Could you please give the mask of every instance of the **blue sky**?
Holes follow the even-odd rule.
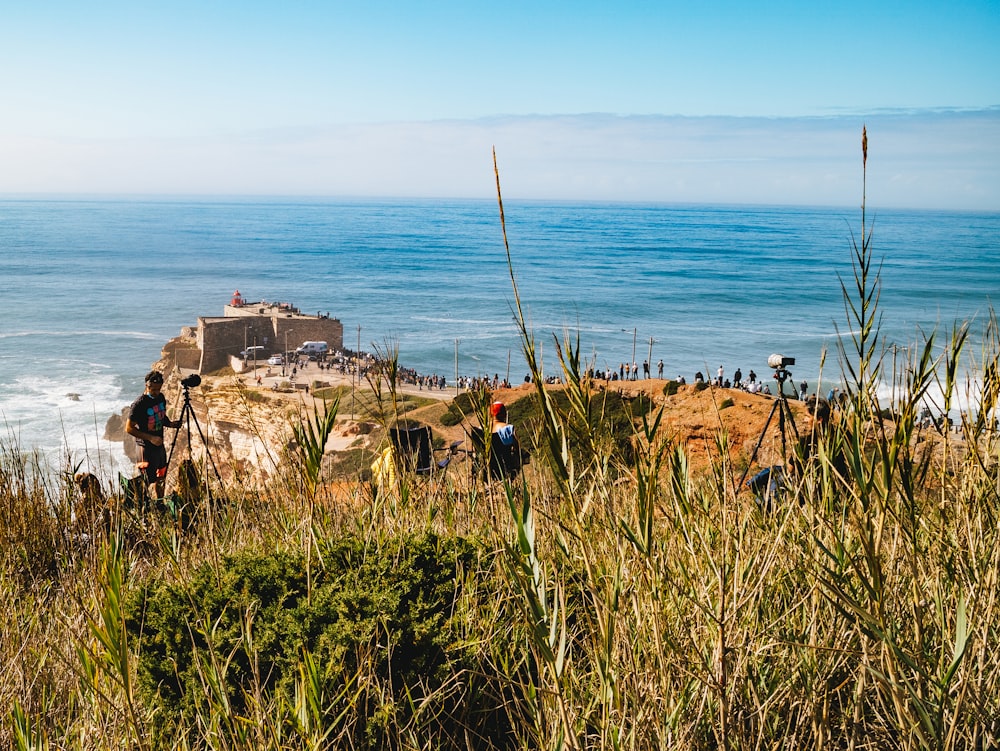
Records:
[[[36,193],[492,196],[491,147],[497,147],[505,193],[512,198],[856,204],[860,197],[860,130],[867,123],[870,141],[869,202],[880,205],[1000,210],[1000,2],[842,2],[822,7],[798,3],[556,2],[255,2],[87,3],[37,1],[4,9],[0,40],[0,193]]]

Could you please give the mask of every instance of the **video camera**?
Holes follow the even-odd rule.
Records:
[[[778,370],[783,369],[786,367],[795,365],[795,358],[791,357],[786,357],[780,354],[772,354],[768,359],[768,365],[773,369]]]
[[[180,381],[181,385],[186,389],[199,386],[202,380],[199,374],[193,373],[188,376],[184,378]]]
[[[772,354],[768,359],[768,364],[774,371],[774,378],[778,381],[779,386],[783,386],[784,382],[792,375],[785,367],[795,364],[795,358],[791,357],[786,357],[780,354]]]

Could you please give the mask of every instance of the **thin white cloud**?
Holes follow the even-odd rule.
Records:
[[[987,210],[1000,210],[1000,108],[981,111],[893,113],[823,118],[762,118],[581,115],[500,117],[483,119],[339,126],[254,132],[226,138],[95,140],[0,138],[0,193],[212,194],[493,197],[491,147],[497,148],[505,197],[527,199],[854,205],[860,200],[860,136],[863,123],[869,132],[868,196],[874,205]]]

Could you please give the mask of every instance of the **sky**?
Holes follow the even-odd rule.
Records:
[[[219,195],[494,197],[492,151],[495,147],[506,199],[857,205],[861,196],[861,127],[869,129],[868,198],[871,205],[1000,211],[1000,0],[803,3],[783,2],[544,2],[289,0],[283,3],[227,0],[159,3],[0,0],[0,194]]]

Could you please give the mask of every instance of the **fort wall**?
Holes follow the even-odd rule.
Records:
[[[306,341],[326,341],[333,352],[343,348],[343,325],[338,319],[320,315],[315,316],[303,315],[286,304],[249,303],[238,306],[226,305],[224,317],[199,317],[196,335],[197,348],[200,354],[199,373],[208,374],[228,366],[230,357],[238,356],[247,346],[264,346],[264,358],[275,353],[294,350]],[[185,354],[185,361],[190,362],[191,358]]]

